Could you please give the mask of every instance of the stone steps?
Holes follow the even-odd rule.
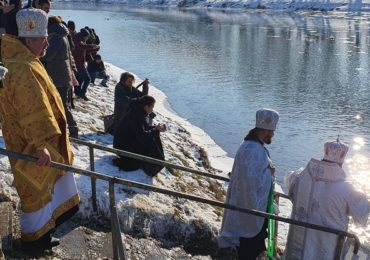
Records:
[[[57,255],[58,258],[65,259],[84,259],[88,260],[91,259],[85,238],[85,234],[81,228],[77,228],[72,230],[60,237],[57,233],[56,235],[60,240],[60,245],[54,248],[53,249],[54,255]]]
[[[24,259],[28,258],[43,259],[95,259],[89,255],[91,250],[85,241],[89,240],[88,236],[85,234],[84,227],[80,226],[77,219],[73,218],[60,226],[54,236],[60,239],[60,245],[56,247],[51,251],[46,251],[41,254],[30,255],[22,250],[19,231],[19,216],[13,212],[13,207],[11,202],[0,202],[0,260],[7,259]],[[104,241],[100,241],[100,243],[105,242],[106,238]],[[14,228],[14,226],[18,226],[18,228]],[[2,253],[4,253],[4,257]]]

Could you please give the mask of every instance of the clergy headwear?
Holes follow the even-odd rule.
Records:
[[[345,145],[341,143],[337,142],[326,142],[324,146],[324,150],[325,154],[323,160],[324,160],[337,163],[341,165],[343,164],[344,160],[349,148]]]
[[[26,8],[28,9],[23,9],[19,11],[16,15],[16,20],[18,28],[18,37],[28,37],[35,38],[40,37],[44,37],[48,36],[47,31],[48,20],[46,12],[39,9],[31,8]]]
[[[8,69],[2,66],[0,66],[0,80],[3,80],[5,76],[8,72]]]
[[[277,112],[273,110],[269,109],[261,109],[256,112],[256,125],[254,125],[258,128],[269,130],[275,130],[279,119],[279,116]]]

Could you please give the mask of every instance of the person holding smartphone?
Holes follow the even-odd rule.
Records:
[[[129,111],[119,123],[117,126],[113,144],[114,148],[142,155],[161,160],[165,160],[162,144],[160,137],[160,133],[166,131],[166,127],[164,124],[150,125],[149,126],[147,118],[153,111],[155,103],[155,99],[151,96],[146,95],[137,99],[133,102]],[[146,174],[153,177],[162,170],[163,166],[156,165],[130,158],[121,156],[113,161],[121,169],[127,171],[132,171],[142,168]]]

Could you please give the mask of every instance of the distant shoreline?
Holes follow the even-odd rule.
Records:
[[[177,8],[185,10],[203,10],[211,10],[225,12],[245,11],[250,10],[255,10],[260,12],[266,10],[274,10],[291,12],[298,11],[308,11],[331,12],[370,12],[370,6],[367,4],[352,3],[344,1],[321,2],[313,1],[274,1],[259,0],[255,1],[241,0],[237,1],[225,0],[216,0],[212,2],[205,0],[191,1],[193,0],[151,0],[153,1],[145,0],[132,1],[124,0],[102,0],[97,3],[93,1],[85,0],[78,1],[68,0],[58,0],[52,3],[58,8],[62,8],[61,3],[65,8],[64,4],[84,4],[84,8],[89,8],[85,5],[90,3],[91,7],[110,5],[120,6],[124,8],[173,8],[171,9]]]

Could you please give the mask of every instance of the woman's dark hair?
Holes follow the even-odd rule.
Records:
[[[125,72],[121,74],[120,81],[121,83],[125,83],[126,82],[128,78],[134,79],[134,77],[131,73],[127,72]]]
[[[38,6],[42,6],[42,5],[46,4],[50,5],[51,3],[51,1],[49,0],[38,0],[38,2],[34,1]]]
[[[143,96],[138,99],[138,106],[142,108],[144,108],[144,106],[149,105],[147,106],[151,106],[155,104],[155,98],[151,96],[147,95]]]
[[[59,16],[49,16],[48,21],[48,26],[55,25],[53,24],[58,24],[62,23],[62,18]]]
[[[7,34],[18,36],[18,29],[16,21],[16,16],[17,12],[21,9],[21,1],[19,0],[10,0],[9,3],[10,4],[14,4],[15,8],[9,12],[8,13],[4,13],[2,17],[2,23],[6,33]]]
[[[71,30],[75,31],[75,25],[74,21],[69,20],[67,23],[67,27]]]
[[[10,0],[9,3],[9,5],[14,4],[16,10],[17,9],[18,10],[22,8],[21,4],[21,0]]]

